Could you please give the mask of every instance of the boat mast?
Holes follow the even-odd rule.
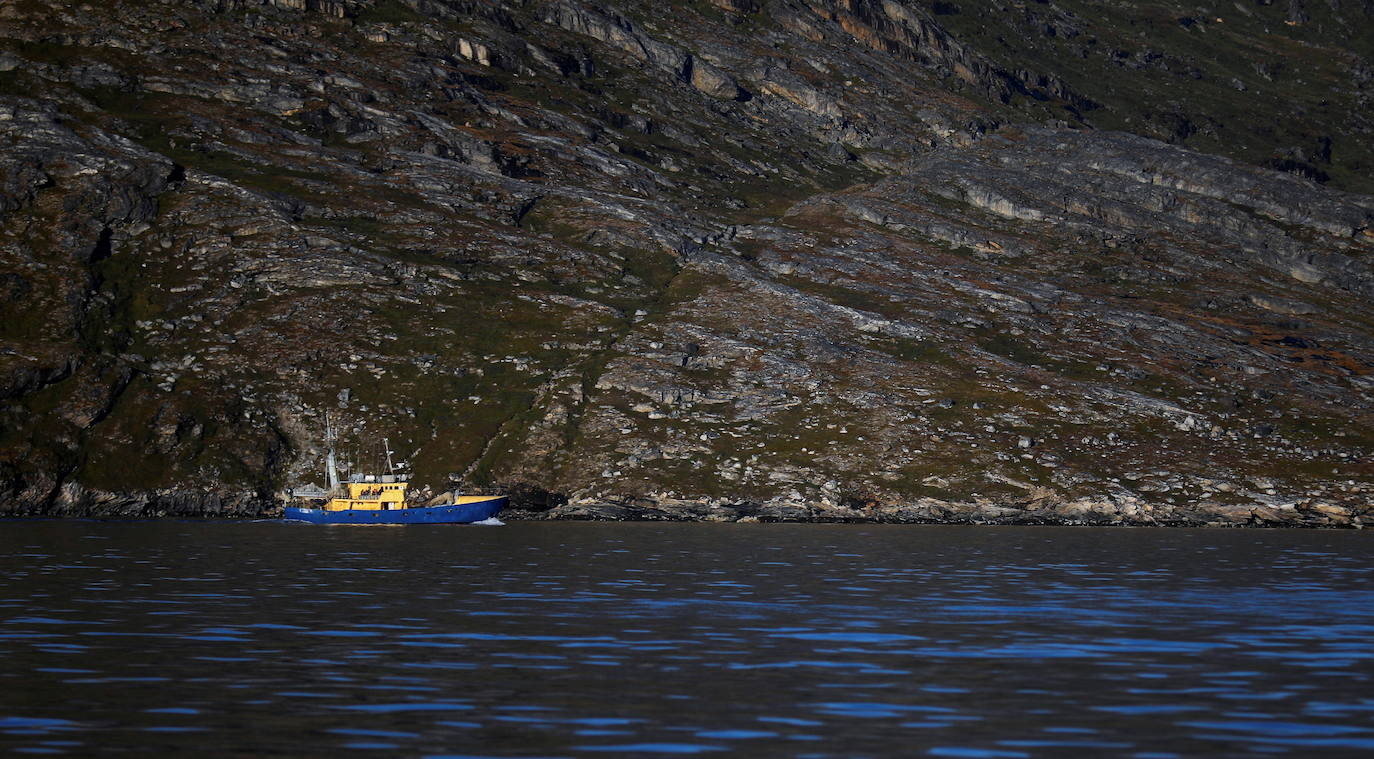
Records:
[[[389,441],[384,437],[384,446],[386,454],[386,462],[388,474],[395,476],[395,471],[393,464],[392,465],[391,451],[389,447]]]
[[[340,487],[336,464],[334,445],[334,438],[327,411],[325,415],[326,431],[326,442],[328,450],[326,461],[326,470],[329,490],[331,494],[335,493]]]

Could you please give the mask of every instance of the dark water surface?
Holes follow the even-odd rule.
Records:
[[[273,523],[0,521],[0,751],[86,756],[115,753],[236,755],[613,757],[710,753],[767,757],[1374,756],[1374,535],[1352,532],[794,525],[514,523],[501,526],[327,527]]]

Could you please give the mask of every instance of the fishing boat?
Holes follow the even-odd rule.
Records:
[[[285,519],[320,524],[460,524],[480,522],[494,517],[506,506],[508,496],[459,495],[450,503],[425,506],[406,506],[403,499],[406,482],[385,482],[386,477],[380,478],[364,476],[363,481],[346,483],[349,491],[345,497],[332,498],[322,506],[288,505],[285,510]],[[390,496],[398,491],[402,500],[389,500]],[[383,481],[369,483],[368,478]],[[399,491],[385,489],[398,486]]]
[[[295,499],[313,504],[295,503],[285,506],[285,519],[320,524],[387,525],[476,523],[495,517],[507,504],[508,496],[464,495],[452,490],[446,503],[420,506],[409,506],[406,499],[408,484],[406,477],[397,474],[391,460],[389,445],[385,442],[388,475],[355,474],[340,483],[333,446],[333,436],[326,417],[326,439],[329,445],[326,461],[326,474],[330,488],[327,492],[317,487],[297,488],[290,493]]]

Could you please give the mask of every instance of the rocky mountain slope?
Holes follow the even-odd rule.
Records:
[[[320,478],[324,413],[339,425],[346,466],[375,471],[385,437],[426,487],[507,487],[528,517],[1356,525],[1374,522],[1374,82],[1374,5],[1354,0],[1248,0],[1206,7],[1159,1],[694,0],[690,2],[551,0],[140,0],[76,6],[55,0],[12,0],[0,9],[0,510],[17,514],[270,514],[283,487]]]

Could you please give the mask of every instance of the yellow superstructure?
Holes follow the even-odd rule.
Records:
[[[332,498],[325,505],[325,510],[330,511],[355,510],[389,510],[406,508],[405,497],[408,482],[362,481],[353,480],[343,484],[347,491],[346,496]]]

